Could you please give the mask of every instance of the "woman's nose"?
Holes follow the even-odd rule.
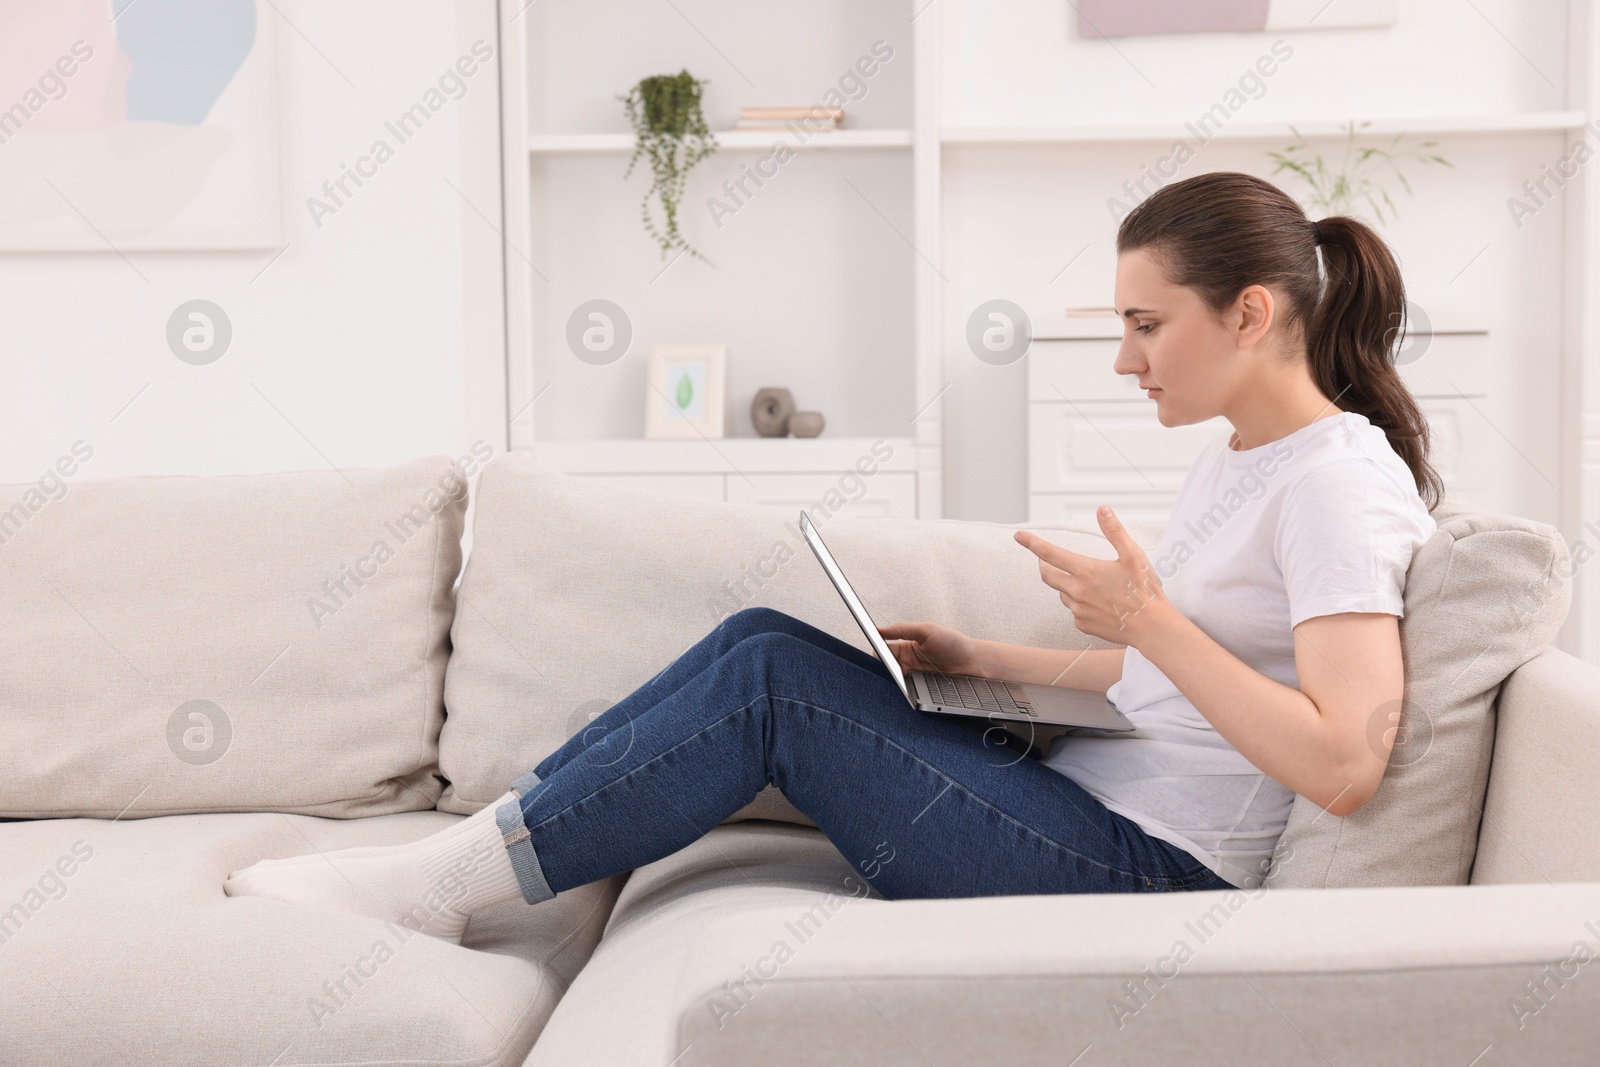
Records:
[[[1138,374],[1144,370],[1144,361],[1137,351],[1134,345],[1128,340],[1124,339],[1119,347],[1113,368],[1116,373],[1120,375]]]

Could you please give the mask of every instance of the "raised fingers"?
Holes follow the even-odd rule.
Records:
[[[1102,505],[1097,511],[1097,519],[1103,533],[1117,552],[1119,558],[1125,560],[1144,558],[1145,553],[1129,533],[1110,507]]]
[[[1030,531],[1020,530],[1015,532],[1014,539],[1039,558],[1062,570],[1069,572],[1082,571],[1093,558],[1080,555],[1055,544]]]

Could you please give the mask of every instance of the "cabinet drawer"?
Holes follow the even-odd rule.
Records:
[[[1030,404],[1030,518],[1036,522],[1083,515],[1092,523],[1095,504],[1124,500],[1141,511],[1126,518],[1164,522],[1176,491],[1198,452],[1211,437],[1228,431],[1228,423],[1220,418],[1190,427],[1163,428],[1151,409],[1104,403],[1075,408],[1068,404]],[[1418,404],[1429,422],[1433,462],[1451,493],[1481,493],[1528,469],[1526,463],[1472,405],[1485,403],[1466,399],[1420,398]]]
[[[915,474],[880,471],[867,477],[850,471],[844,474],[825,473],[725,475],[728,501],[767,504],[795,510],[822,507],[832,510],[832,502],[847,501],[840,513],[858,516],[916,517]]]
[[[724,475],[718,474],[665,474],[585,474],[579,476],[591,478],[609,485],[616,485],[648,491],[703,500],[721,502],[725,499]]]
[[[1452,397],[1461,395],[1482,396],[1492,392],[1489,370],[1490,337],[1486,332],[1458,332],[1409,337],[1400,357],[1403,361],[1398,369],[1407,387],[1413,394]]]
[[[1137,386],[1137,375],[1117,375],[1113,369],[1120,341],[1112,339],[1035,340],[1029,352],[1029,400],[1042,402],[1128,400],[1148,400]],[[1491,392],[1489,373],[1489,334],[1479,331],[1416,335],[1407,340],[1399,371],[1409,390],[1418,395],[1457,396],[1458,392],[1476,397]]]
[[[1072,340],[1035,341],[1028,352],[1029,401],[1054,402],[1087,400],[1096,401],[1108,400],[1139,401],[1154,407],[1137,384],[1137,375],[1117,375],[1113,368],[1120,341],[1115,339],[1076,339]]]
[[[1478,493],[1495,486],[1504,485],[1518,467],[1527,474],[1532,474],[1525,463],[1467,399],[1418,399],[1418,404],[1428,421],[1431,440],[1431,461],[1444,481],[1447,493]]]
[[[1034,403],[1030,405],[1029,488],[1032,493],[1067,492],[1175,492],[1201,449],[1210,440],[1229,432],[1229,424],[1220,417],[1195,425],[1168,428],[1161,425],[1150,401],[1127,403],[1099,403],[1088,405]]]
[[[1109,504],[1118,518],[1126,524],[1145,523],[1164,528],[1170,517],[1176,494],[1132,494],[1032,493],[1029,497],[1029,522],[1078,525],[1090,530],[1099,530],[1095,511],[1100,504]]]

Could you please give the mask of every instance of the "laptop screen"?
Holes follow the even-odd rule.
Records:
[[[807,542],[868,641],[877,657],[882,661],[908,702],[915,706],[901,668],[873,621],[812,524],[807,513],[803,509],[800,514],[800,527]]]

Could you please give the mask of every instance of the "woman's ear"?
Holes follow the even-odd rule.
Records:
[[[1235,310],[1237,317],[1236,339],[1240,348],[1253,347],[1270,330],[1275,320],[1276,303],[1274,295],[1267,287],[1258,284],[1246,287],[1235,301]]]

